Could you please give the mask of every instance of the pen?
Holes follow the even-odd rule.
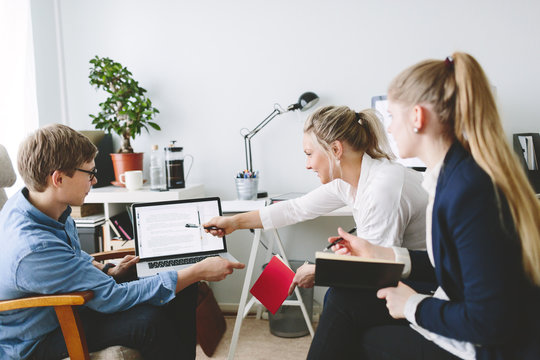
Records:
[[[109,225],[112,229],[118,238],[122,238],[122,237],[116,228],[112,223],[110,219],[107,219],[107,221]]]
[[[203,227],[195,224],[186,224],[185,227],[190,228],[196,228]],[[215,226],[207,226],[209,227],[204,227],[204,229],[209,230],[217,230],[221,229]]]
[[[338,243],[344,239],[341,237],[340,237],[327,246],[326,246],[324,250],[329,250],[330,248]],[[352,229],[347,232],[350,234],[351,234],[356,231],[356,227],[353,227]]]
[[[118,228],[126,238],[126,241],[131,240],[131,236],[130,238],[125,229],[118,224],[118,221],[114,220],[114,222]],[[124,244],[126,243],[124,240]]]
[[[207,226],[209,227],[204,227],[204,229],[209,230],[219,230],[221,229],[215,226]]]

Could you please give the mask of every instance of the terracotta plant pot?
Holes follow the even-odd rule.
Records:
[[[120,175],[127,171],[136,170],[143,170],[143,157],[144,153],[112,153],[110,154],[113,164],[114,172],[116,180],[111,182],[113,185],[120,186],[125,186],[120,183]]]

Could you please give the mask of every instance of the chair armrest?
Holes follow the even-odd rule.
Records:
[[[93,291],[83,291],[70,293],[54,295],[47,295],[0,301],[0,311],[37,307],[54,307],[64,338],[69,355],[71,359],[90,359],[88,352],[86,340],[82,326],[77,312],[74,307],[76,305],[81,305],[92,299],[94,295]]]
[[[128,248],[124,249],[121,249],[90,254],[94,259],[94,260],[99,262],[102,261],[112,259],[122,258],[127,255],[132,255],[136,254],[134,248]]]
[[[84,304],[94,297],[93,291],[83,291],[81,292],[77,292],[54,295],[46,295],[0,301],[0,311],[37,307],[56,306],[65,306],[80,305]]]

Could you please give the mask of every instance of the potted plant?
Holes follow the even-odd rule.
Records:
[[[151,100],[145,96],[146,90],[139,86],[138,82],[133,79],[132,74],[127,68],[109,58],[97,56],[90,61],[89,83],[97,89],[101,89],[110,94],[106,100],[99,104],[101,111],[96,115],[89,114],[96,129],[101,129],[109,133],[114,132],[122,137],[122,146],[117,153],[111,154],[117,185],[119,184],[119,176],[127,170],[143,170],[143,153],[134,153],[130,141],[141,134],[142,128],[149,132],[148,126],[156,130],[161,130],[160,126],[152,120],[159,113],[158,109],[152,106]]]

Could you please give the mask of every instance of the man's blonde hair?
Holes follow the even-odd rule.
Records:
[[[57,170],[64,171],[69,177],[73,176],[75,169],[85,163],[92,161],[95,157],[97,153],[97,149],[87,137],[67,126],[59,124],[52,124],[39,129],[25,139],[20,145],[18,155],[18,170],[28,188],[33,191],[43,192],[47,185],[47,177]]]

